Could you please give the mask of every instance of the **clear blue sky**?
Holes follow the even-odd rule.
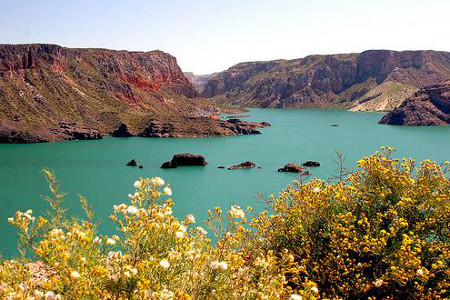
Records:
[[[324,54],[358,52],[368,49],[430,49],[450,51],[450,40],[448,36],[450,25],[450,0],[253,0],[169,0],[163,1],[145,0],[0,0],[0,43],[53,43],[70,47],[96,47],[144,51],[159,49],[175,55],[183,70],[201,74],[224,70],[237,62],[301,57],[311,54]]]

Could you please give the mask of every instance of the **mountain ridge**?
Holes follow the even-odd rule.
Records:
[[[36,44],[12,45],[0,45],[0,142],[33,142],[99,138],[103,135],[112,135],[123,123],[131,135],[146,135],[151,124],[161,124],[173,131],[162,136],[213,136],[238,134],[243,131],[238,124],[232,124],[210,117],[216,109],[204,101],[183,74],[174,56],[159,50],[146,52],[89,48],[68,48],[51,44]]]
[[[256,107],[287,107],[292,108],[321,107],[331,107],[344,108],[360,111],[374,110],[389,111],[399,106],[403,100],[410,96],[420,88],[450,78],[450,53],[445,51],[423,50],[413,51],[369,50],[359,53],[324,55],[310,55],[303,58],[288,60],[263,61],[239,63],[218,74],[206,83],[202,95],[218,103]]]

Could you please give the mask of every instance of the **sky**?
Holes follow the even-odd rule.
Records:
[[[89,47],[139,51],[162,50],[175,56],[183,71],[190,71],[196,74],[205,74],[225,70],[238,62],[298,58],[313,54],[328,54],[358,52],[371,49],[412,50],[437,50],[450,51],[450,40],[447,35],[450,28],[450,0],[274,0],[128,0],[0,0],[0,43],[16,44],[21,43],[51,43],[69,47]]]

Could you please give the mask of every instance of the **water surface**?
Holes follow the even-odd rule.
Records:
[[[312,169],[313,175],[325,179],[335,174],[335,148],[343,149],[351,168],[355,161],[378,150],[381,145],[390,145],[397,149],[397,155],[411,157],[417,160],[430,159],[440,162],[450,158],[450,127],[405,127],[378,125],[378,121],[383,115],[379,113],[354,113],[342,110],[303,110],[251,109],[249,120],[270,122],[273,126],[263,129],[262,135],[194,139],[186,138],[173,139],[141,138],[106,138],[102,140],[39,144],[13,145],[0,144],[0,242],[0,251],[9,256],[15,253],[16,241],[15,230],[5,221],[17,211],[32,208],[37,212],[47,210],[42,195],[48,194],[46,184],[40,170],[44,167],[50,167],[63,182],[63,190],[69,193],[66,202],[71,214],[81,214],[77,194],[85,195],[99,218],[104,220],[100,228],[109,235],[115,228],[107,219],[113,205],[128,201],[127,196],[132,190],[132,183],[139,177],[159,176],[172,185],[175,216],[182,217],[192,212],[200,225],[206,216],[206,211],[215,206],[228,207],[233,204],[244,206],[251,205],[261,209],[264,205],[255,197],[255,193],[276,193],[291,182],[295,175],[275,172],[287,162],[301,162],[307,160],[315,160],[321,162],[321,167]],[[204,155],[209,163],[208,167],[187,167],[175,169],[159,169],[161,163],[171,159],[172,154],[187,152]],[[261,169],[231,171],[216,168],[220,165],[229,166],[249,160],[255,162]],[[145,169],[126,167],[126,162],[134,157]]]

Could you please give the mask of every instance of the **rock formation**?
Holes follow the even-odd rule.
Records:
[[[125,165],[130,166],[134,166],[134,167],[138,166],[137,161],[134,159],[131,160]]]
[[[320,166],[320,163],[315,161],[307,161],[303,163],[302,166],[307,167],[316,167]]]
[[[450,125],[450,80],[439,84],[425,87],[416,92],[413,97],[409,98],[405,101],[396,109],[384,116],[379,122],[381,124],[397,125],[420,126],[435,126]]]
[[[284,172],[299,173],[303,172],[306,168],[293,163],[287,163],[283,168],[279,168],[278,171],[279,172]]]
[[[174,155],[171,161],[166,162],[161,165],[161,168],[176,168],[179,166],[205,166],[208,164],[204,157],[205,156],[186,153],[181,153],[183,154],[178,154]]]
[[[161,51],[140,52],[118,51],[102,49],[72,49],[55,45],[39,44],[28,45],[0,45],[0,142],[33,142],[56,141],[71,139],[97,139],[105,135],[122,136],[193,136],[198,137],[243,134],[249,130],[243,130],[239,124],[231,124],[210,117],[214,108],[202,98],[183,74],[174,57]]]
[[[256,166],[256,164],[250,161],[247,161],[240,164],[236,165],[234,165],[229,167],[228,170],[243,169],[255,168]]]
[[[234,66],[216,75],[205,84],[203,92],[204,96],[219,104],[241,105],[246,107],[299,108],[321,108],[325,107],[348,108],[359,111],[372,110],[389,111],[397,107],[407,98],[420,88],[450,78],[450,53],[435,51],[406,51],[400,52],[385,50],[372,50],[357,54],[314,55],[299,59],[241,63]]]

